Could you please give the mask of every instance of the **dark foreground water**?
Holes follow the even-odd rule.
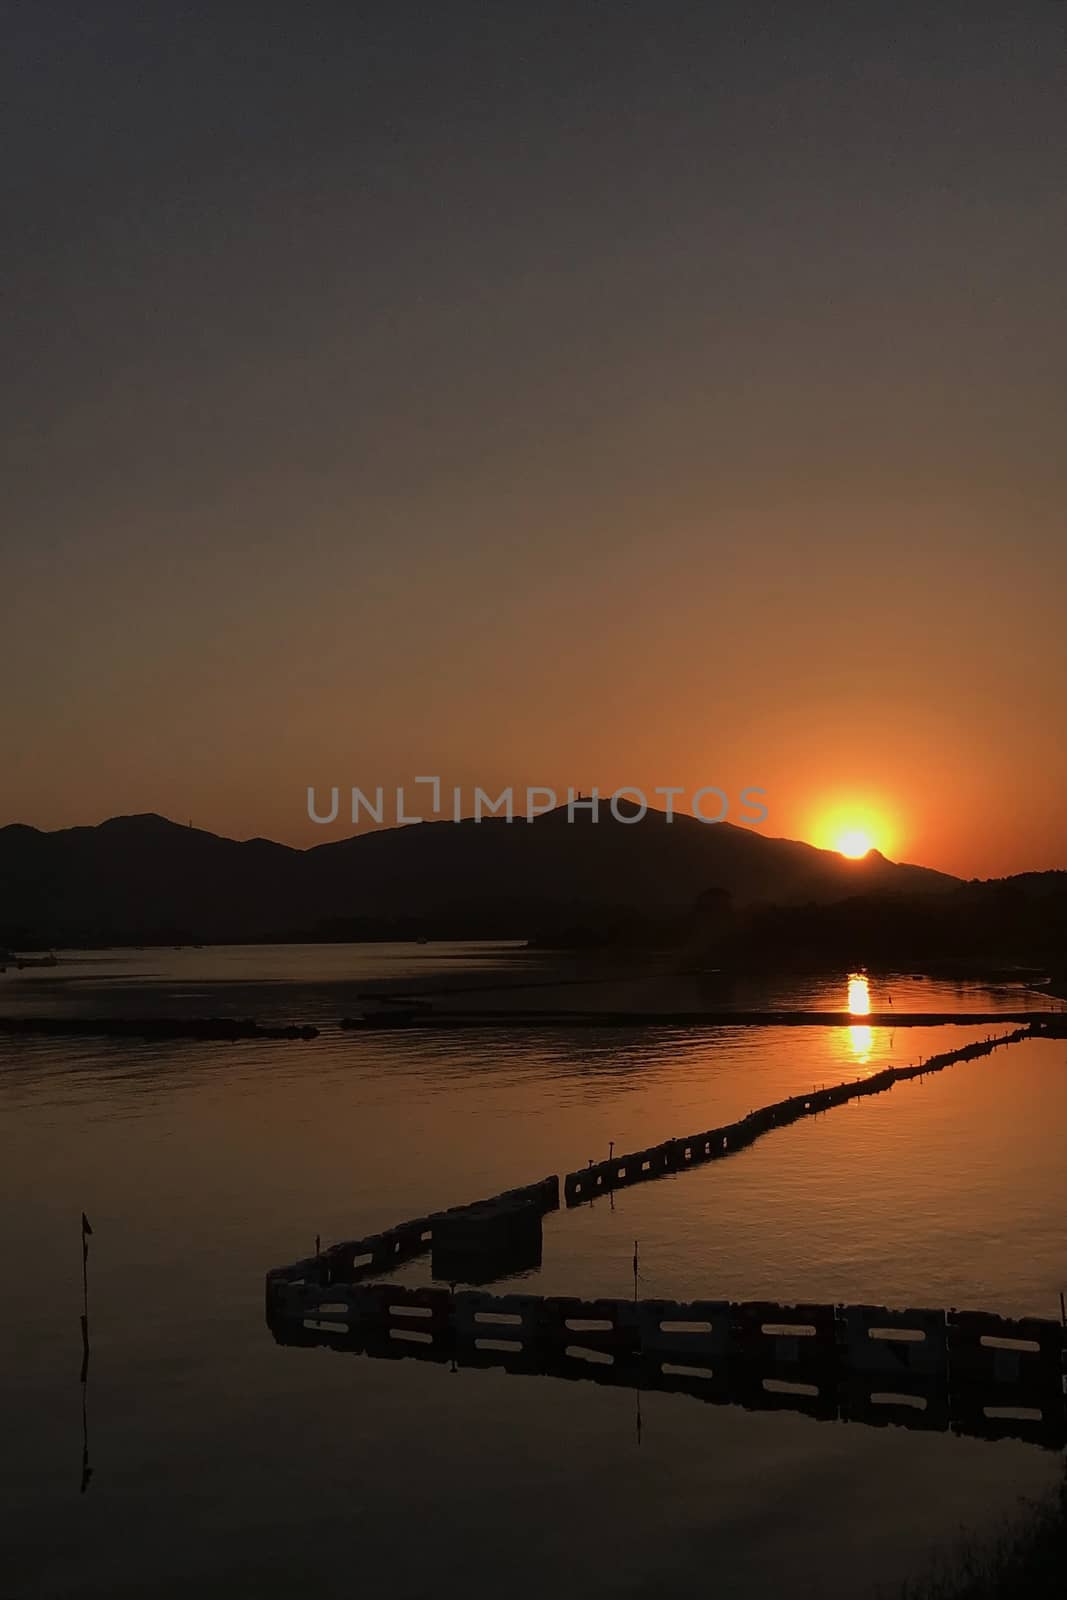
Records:
[[[505,1588],[509,1595],[889,1595],[965,1528],[982,1531],[1057,1480],[1061,1459],[1027,1444],[767,1413],[585,1383],[278,1346],[263,1324],[263,1270],[336,1240],[598,1158],[710,1125],[802,1088],[913,1060],[992,1029],[874,1030],[846,1029],[346,1035],[331,1029],[314,1042],[158,1045],[0,1039],[0,1245],[3,1250],[0,1595],[15,1597],[348,1595],[361,1589],[401,1597]],[[517,1286],[549,1292],[627,1294],[635,1236],[641,1240],[642,1293],[677,1297],[800,1298],[963,1306],[1053,1316],[1067,1278],[1063,1144],[1067,1043],[1031,1042],[776,1132],[736,1158],[546,1219],[543,1266]],[[507,951],[437,947],[108,953],[46,973],[0,978],[0,1005],[10,1012],[241,1014],[327,1023],[356,1008],[361,985],[447,974],[490,983],[514,970]],[[899,1008],[1019,1006],[1018,993],[891,980]],[[91,1216],[89,1369],[84,1417],[91,1477],[83,1483],[80,1211]],[[835,986],[767,991],[767,1004],[842,1005],[846,974]]]

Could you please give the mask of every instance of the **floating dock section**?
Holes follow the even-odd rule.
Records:
[[[558,1176],[553,1175],[526,1186],[505,1191],[485,1200],[428,1214],[365,1237],[333,1244],[318,1254],[268,1272],[266,1281],[268,1316],[274,1294],[286,1285],[356,1285],[366,1278],[388,1272],[414,1258],[433,1250],[433,1275],[455,1281],[486,1282],[512,1271],[528,1270],[540,1264],[541,1220],[546,1213],[559,1209],[560,1187]]]

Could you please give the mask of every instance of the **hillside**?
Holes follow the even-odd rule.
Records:
[[[177,942],[300,937],[343,930],[366,935],[399,931],[523,936],[560,916],[595,906],[656,913],[685,909],[707,890],[726,891],[734,905],[827,903],[862,894],[925,894],[951,888],[957,880],[924,868],[891,863],[876,852],[856,862],[793,840],[773,839],[727,823],[711,825],[654,811],[640,822],[566,822],[566,811],[550,813],[532,823],[492,820],[430,823],[363,834],[302,851],[261,839],[235,841],[149,814],[114,818],[99,825],[46,832],[18,824],[0,829],[0,943],[12,945]]]

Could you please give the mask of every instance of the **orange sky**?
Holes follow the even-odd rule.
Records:
[[[885,815],[874,840],[890,854],[974,876],[1067,864],[1067,685],[1062,388],[1064,247],[1058,30],[1035,16],[965,27],[893,13],[879,30],[800,8],[765,36],[699,6],[673,18],[637,5],[601,33],[564,8],[479,10],[475,35],[411,16],[337,7],[313,36],[280,14],[254,43],[222,14],[210,40],[153,15],[138,38],[136,73],[113,26],[17,41],[34,68],[13,87],[26,155],[12,197],[14,340],[5,430],[4,758],[0,818],[51,827],[150,809],[223,832],[309,842],[337,834],[306,821],[307,785],[376,786],[437,772],[450,784],[763,786],[771,834],[814,838],[829,808],[858,796]]]

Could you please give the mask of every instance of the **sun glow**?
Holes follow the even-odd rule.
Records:
[[[846,829],[835,838],[834,847],[840,854],[852,859],[858,859],[864,857],[873,847],[873,841],[869,834],[859,829]]]
[[[891,858],[898,841],[900,831],[891,807],[878,799],[852,796],[818,807],[805,834],[817,847],[835,851],[849,859],[858,860],[875,850]]]

